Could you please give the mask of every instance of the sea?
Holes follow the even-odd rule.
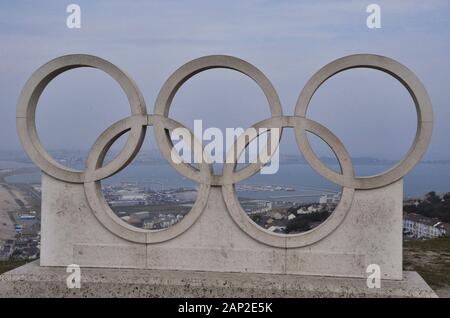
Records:
[[[282,200],[296,202],[312,202],[317,200],[320,195],[340,192],[340,187],[317,174],[308,164],[295,163],[281,165],[277,173],[269,175],[263,175],[259,173],[239,183],[243,185],[261,185],[270,186],[268,191],[239,191],[239,197],[275,200]],[[117,174],[102,181],[102,184],[108,185],[125,182],[136,183],[144,187],[154,189],[167,189],[184,187],[195,188],[197,184],[181,175],[168,164],[145,165],[141,164],[131,164]],[[438,193],[450,192],[450,164],[420,163],[404,177],[404,198],[422,197],[427,193],[434,190]],[[359,176],[365,176],[377,174],[387,170],[392,167],[384,165],[355,165],[355,173]],[[10,176],[6,180],[12,183],[40,183],[41,172],[33,173]],[[9,161],[0,161],[0,169],[11,168],[32,167],[32,164]],[[338,170],[337,166],[329,165],[333,169]]]

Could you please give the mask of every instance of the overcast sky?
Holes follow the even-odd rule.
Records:
[[[192,59],[208,54],[225,54],[243,58],[263,71],[273,83],[281,99],[284,113],[291,116],[298,96],[310,76],[321,67],[337,58],[353,53],[374,53],[394,58],[408,67],[422,80],[430,95],[434,107],[435,125],[433,140],[426,159],[450,159],[450,2],[442,0],[412,1],[265,1],[258,0],[242,1],[71,1],[81,6],[81,29],[68,29],[66,23],[68,1],[42,1],[0,1],[0,150],[20,149],[15,127],[15,109],[20,90],[34,70],[51,59],[68,53],[90,53],[106,59],[128,72],[138,84],[145,98],[148,111],[152,112],[157,93],[167,77],[180,66]],[[402,158],[413,140],[416,127],[416,116],[413,103],[405,89],[388,75],[372,70],[351,70],[334,77],[321,87],[310,105],[308,116],[330,128],[342,141],[354,157],[365,156],[392,159]],[[99,134],[111,124],[129,114],[129,108],[124,95],[116,83],[101,71],[78,69],[62,74],[50,84],[40,100],[37,115],[38,130],[43,143],[49,149],[89,149]],[[204,127],[246,127],[269,116],[268,106],[261,91],[250,79],[230,70],[212,70],[197,75],[180,89],[171,108],[172,117],[192,128],[194,119],[204,119]],[[381,29],[369,29],[366,25],[366,6],[374,2],[381,6]],[[297,153],[292,133],[286,133],[283,152]],[[154,148],[153,135],[149,133],[146,148]]]

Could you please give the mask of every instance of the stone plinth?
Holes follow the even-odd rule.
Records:
[[[163,270],[179,270],[314,275],[367,278],[366,268],[370,264],[379,264],[381,271],[381,278],[398,280],[402,278],[402,210],[403,184],[402,180],[380,189],[358,190],[343,220],[331,217],[326,223],[337,228],[329,234],[311,245],[297,248],[273,247],[262,243],[245,234],[228,213],[226,203],[220,188],[216,187],[211,188],[204,211],[186,232],[167,241],[159,243],[137,243],[128,241],[113,233],[100,223],[86,201],[86,196],[82,185],[65,183],[43,174],[42,183],[42,244],[40,265],[45,266],[65,266],[75,263],[83,267],[127,268]],[[313,235],[319,231],[315,230],[306,235]],[[335,210],[333,216],[340,216]],[[275,238],[277,234],[269,234]]]
[[[273,298],[280,297],[437,297],[433,291],[416,272],[404,272],[402,281],[382,280],[380,289],[368,289],[365,279],[328,277],[282,274],[231,273],[134,269],[117,269],[81,268],[81,289],[67,289],[66,282],[68,275],[64,267],[40,267],[38,261],[31,263],[6,273],[0,276],[0,297],[269,297]]]

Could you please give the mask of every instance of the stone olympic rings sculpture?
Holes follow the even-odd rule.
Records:
[[[387,57],[368,54],[359,54],[347,56],[329,63],[312,76],[301,92],[296,105],[294,116],[283,116],[280,100],[269,79],[253,65],[236,57],[218,55],[202,57],[191,61],[177,69],[166,81],[160,91],[155,104],[153,114],[147,114],[144,98],[133,80],[124,72],[110,62],[95,56],[76,54],[59,57],[42,66],[30,77],[22,91],[17,106],[17,126],[19,137],[28,155],[44,173],[64,182],[83,184],[88,203],[97,218],[108,230],[129,241],[148,244],[163,242],[178,236],[192,226],[204,210],[211,186],[220,186],[230,215],[237,225],[252,238],[267,245],[282,248],[292,248],[306,246],[323,239],[341,224],[352,204],[355,190],[372,189],[388,185],[400,179],[418,163],[429,144],[432,132],[432,106],[426,90],[414,73],[401,64]],[[322,176],[343,187],[341,200],[329,218],[319,226],[307,232],[291,235],[272,233],[258,226],[244,212],[237,198],[234,184],[245,179],[258,172],[264,164],[260,162],[252,163],[237,171],[235,164],[225,164],[222,175],[214,175],[211,165],[202,161],[197,169],[187,163],[175,164],[171,159],[171,149],[173,145],[168,132],[184,125],[168,117],[172,100],[181,85],[197,73],[214,68],[231,69],[245,74],[257,83],[267,98],[271,113],[271,118],[256,123],[253,128],[281,129],[289,127],[294,129],[299,149],[313,169]],[[353,68],[368,68],[380,70],[396,78],[409,92],[415,104],[418,119],[415,139],[405,158],[392,168],[381,174],[367,177],[355,177],[350,155],[337,137],[324,126],[306,117],[309,102],[317,89],[329,78],[338,73]],[[127,96],[132,115],[113,124],[100,135],[92,147],[87,159],[85,172],[66,168],[54,160],[43,147],[38,136],[35,123],[35,113],[39,98],[48,83],[61,73],[80,67],[91,67],[104,71],[117,81]],[[116,216],[102,195],[100,181],[117,173],[131,162],[142,146],[147,126],[153,126],[157,142],[162,154],[175,169],[184,176],[200,184],[196,201],[191,210],[180,222],[164,230],[152,231],[133,227]],[[335,154],[341,167],[341,173],[335,172],[322,163],[312,150],[307,138],[307,132],[314,134],[327,143]],[[126,144],[114,160],[103,166],[105,155],[113,143],[125,132],[129,132]],[[237,149],[234,155],[237,159],[244,149]]]

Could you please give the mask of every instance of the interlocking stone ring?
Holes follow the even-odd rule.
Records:
[[[245,233],[264,244],[281,248],[290,248],[310,245],[326,237],[341,224],[352,204],[355,190],[379,188],[395,182],[403,177],[420,161],[431,139],[433,118],[431,103],[425,88],[416,76],[403,65],[387,57],[369,54],[350,55],[333,61],[314,74],[303,89],[297,101],[294,116],[283,116],[280,100],[273,86],[264,74],[254,66],[238,58],[222,55],[206,56],[188,62],[173,73],[163,85],[156,100],[153,114],[148,114],[143,97],[137,86],[126,73],[107,61],[91,55],[76,54],[59,57],[42,66],[30,77],[22,91],[17,106],[17,128],[22,145],[29,156],[43,172],[63,182],[83,184],[88,202],[97,219],[110,231],[129,241],[148,244],[162,242],[178,236],[195,223],[206,206],[211,186],[221,187],[225,202],[232,219]],[[262,168],[263,162],[252,163],[237,171],[237,164],[225,163],[222,175],[214,175],[212,165],[201,160],[198,169],[187,163],[176,164],[171,159],[173,145],[168,133],[177,128],[186,128],[183,124],[169,118],[170,105],[178,89],[195,74],[214,68],[224,68],[241,72],[255,81],[264,92],[270,108],[271,118],[256,123],[251,128],[270,133],[271,129],[279,129],[281,135],[282,128],[293,128],[299,149],[314,170],[327,179],[343,187],[341,199],[334,212],[322,224],[307,232],[292,235],[272,233],[255,224],[242,209],[235,190],[235,184],[250,177]],[[415,104],[418,119],[415,140],[405,158],[394,167],[379,175],[364,177],[355,177],[350,155],[341,141],[324,126],[306,117],[308,105],[316,90],[329,78],[338,73],[353,68],[371,68],[385,72],[400,81],[410,94]],[[49,155],[40,142],[35,125],[35,113],[39,98],[48,83],[61,73],[78,67],[92,67],[104,71],[117,81],[127,96],[131,110],[131,115],[113,124],[100,135],[92,147],[87,158],[85,171],[78,171],[65,167],[57,162]],[[100,181],[115,174],[127,166],[135,157],[143,143],[147,126],[153,126],[157,143],[164,158],[182,175],[198,183],[199,187],[197,198],[190,212],[178,223],[164,230],[147,230],[133,227],[116,216],[102,195]],[[327,143],[337,157],[341,173],[333,171],[321,162],[312,149],[307,138],[308,132],[317,136]],[[126,132],[130,133],[127,142],[117,157],[103,167],[103,162],[107,152],[115,141]],[[237,150],[227,154],[227,162],[236,162],[251,140],[241,140],[247,134],[243,134],[232,147]],[[191,134],[193,143],[202,144]]]
[[[125,93],[130,104],[131,112],[133,116],[146,116],[146,106],[142,95],[134,81],[124,72],[106,60],[91,55],[74,54],[76,55],[68,55],[57,58],[40,67],[31,77],[27,82],[21,93],[18,103],[17,110],[17,124],[18,134],[24,148],[29,156],[41,170],[57,179],[68,182],[77,183],[82,183],[91,177],[82,172],[69,169],[61,165],[52,158],[47,152],[42,145],[37,134],[35,122],[35,114],[39,98],[46,87],[56,76],[68,70],[83,67],[89,67],[98,69],[104,71],[117,81]],[[128,164],[134,157],[142,144],[145,134],[145,128],[134,125],[131,129],[127,142],[124,148],[114,160],[104,167],[99,167],[95,174],[98,181],[114,174]]]

